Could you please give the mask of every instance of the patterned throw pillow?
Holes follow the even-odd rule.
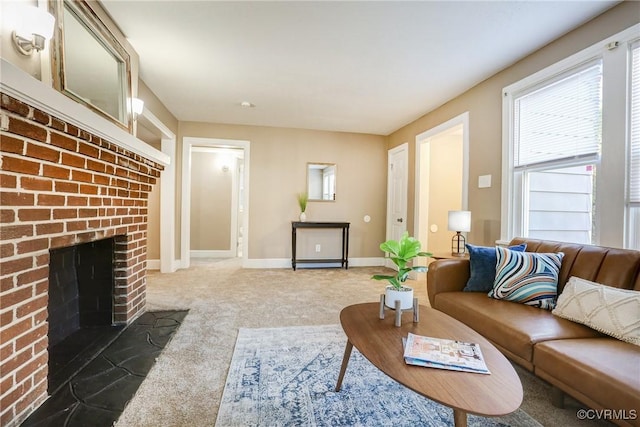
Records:
[[[583,279],[575,277],[571,277],[558,298],[557,307],[553,310],[553,314],[590,327],[601,332],[624,341],[640,346],[640,291],[626,290],[599,284]]]
[[[466,246],[470,256],[470,276],[463,291],[470,292],[488,292],[492,289],[495,278],[497,258],[495,247],[474,246],[468,243]],[[509,246],[508,249],[523,252],[526,248],[526,244],[524,243],[519,245]]]
[[[549,310],[554,309],[557,292],[558,277],[564,253],[552,253],[518,252],[497,246],[496,251],[497,256],[496,275],[493,288],[488,294],[492,298],[517,302]]]

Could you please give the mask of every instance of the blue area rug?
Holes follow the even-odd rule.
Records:
[[[394,381],[378,370],[354,348],[340,392],[334,391],[347,339],[339,325],[282,328],[240,329],[220,406],[216,427],[242,426],[453,426],[453,411],[415,393]],[[496,426],[541,427],[538,423],[520,409],[506,417],[488,418],[470,415],[468,419],[469,426]]]

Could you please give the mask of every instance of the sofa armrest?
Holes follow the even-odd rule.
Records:
[[[449,292],[462,291],[468,281],[470,274],[470,263],[468,259],[440,259],[429,264],[427,275],[427,291],[430,305],[435,308],[435,297],[438,293],[445,292]]]

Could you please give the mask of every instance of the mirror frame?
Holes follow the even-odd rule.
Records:
[[[313,199],[310,197],[307,202],[335,202],[337,197],[337,163],[317,162],[307,162],[306,167],[306,184],[307,194],[310,194],[309,188],[310,182],[310,178],[309,174],[310,166],[314,165],[318,165],[333,166],[335,172],[334,191],[332,199]]]
[[[132,88],[130,55],[104,23],[85,0],[49,0],[49,10],[56,19],[56,25],[54,36],[51,41],[51,63],[54,88],[80,104],[84,105],[132,134],[134,130],[133,114],[131,108]],[[84,100],[67,88],[65,75],[64,38],[64,7],[68,7],[78,18],[80,22],[87,30],[117,61],[121,61],[125,69],[124,75],[118,78],[122,94],[125,98],[125,109],[124,120],[114,117],[100,108]]]

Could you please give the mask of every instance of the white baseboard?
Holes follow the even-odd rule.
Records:
[[[243,261],[243,268],[291,268],[291,259],[287,258],[267,259],[245,259]],[[384,266],[384,257],[366,257],[364,258],[349,258],[349,267],[355,267]],[[340,263],[317,263],[311,264],[297,263],[297,267],[304,268],[340,267]]]

